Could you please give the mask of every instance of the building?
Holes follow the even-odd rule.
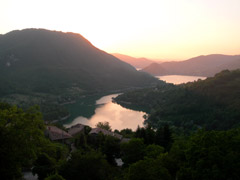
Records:
[[[121,140],[122,139],[122,135],[121,135],[117,133],[112,132],[101,128],[93,128],[90,132],[89,134],[96,134],[103,133],[101,134],[112,136]]]
[[[72,135],[70,136],[75,136],[76,135],[84,132],[85,126],[86,125],[78,124],[77,125],[71,126],[68,130],[68,134]]]
[[[62,142],[66,143],[68,139],[72,138],[72,136],[68,133],[61,129],[55,126],[47,126],[45,133],[46,136],[49,137],[50,140],[55,141]]]

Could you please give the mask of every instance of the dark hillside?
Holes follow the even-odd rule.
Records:
[[[69,33],[65,33],[40,29],[28,29],[20,31],[13,31],[0,37],[0,69],[1,77],[1,82],[5,81],[5,84],[17,89],[35,91],[54,93],[60,88],[78,87],[85,90],[111,90],[131,87],[148,85],[155,81],[154,78],[142,73],[137,72],[133,67],[102,51],[96,48],[88,41],[79,34]],[[6,87],[6,91],[0,94],[10,92]]]

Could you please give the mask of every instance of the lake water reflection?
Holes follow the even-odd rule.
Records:
[[[79,116],[76,118],[71,122],[64,124],[65,127],[69,127],[76,124],[80,123],[83,124],[88,125],[91,127],[95,127],[95,126],[98,122],[102,122],[106,121],[109,122],[113,130],[116,129],[120,130],[125,128],[129,128],[133,130],[136,130],[137,126],[143,126],[143,122],[144,120],[143,116],[145,113],[143,112],[127,109],[119,105],[112,102],[112,98],[113,98],[119,95],[120,94],[113,94],[111,95],[105,96],[101,98],[96,101],[96,106],[95,113],[89,118],[87,118],[83,116]]]

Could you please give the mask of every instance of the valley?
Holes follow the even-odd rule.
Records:
[[[172,62],[158,62],[143,58],[136,58],[120,54],[111,55],[97,48],[80,34],[40,29],[25,29],[10,32],[0,36],[0,140],[1,144],[0,153],[1,164],[0,165],[1,179],[22,179],[24,172],[31,172],[40,180],[74,180],[80,178],[94,180],[109,180],[164,179],[168,180],[201,179],[239,179],[239,160],[240,124],[240,84],[239,55],[225,55],[215,54],[195,57],[184,61]]]

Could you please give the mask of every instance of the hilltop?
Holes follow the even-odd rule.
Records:
[[[213,55],[200,56],[196,57],[183,61],[178,61],[166,62],[160,63],[156,68],[156,65],[152,64],[142,70],[142,71],[147,72],[153,75],[159,75],[157,76],[166,75],[179,75],[200,76],[211,77],[213,76],[217,73],[225,69],[233,70],[239,68],[240,68],[240,55],[230,56],[231,55],[211,54]],[[155,66],[154,70],[152,70],[151,66]]]

